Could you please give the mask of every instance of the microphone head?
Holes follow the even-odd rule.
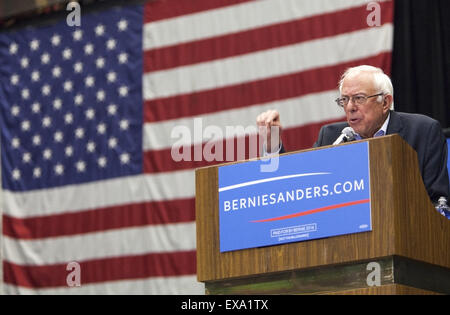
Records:
[[[341,132],[341,134],[336,141],[332,144],[335,145],[341,144],[341,143],[355,140],[355,133],[352,127],[345,127]]]
[[[342,130],[342,134],[344,134],[346,139],[348,140],[346,141],[353,141],[355,138],[355,134],[354,129],[350,127],[347,127]]]

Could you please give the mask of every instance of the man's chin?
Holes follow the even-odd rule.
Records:
[[[355,123],[348,122],[349,125],[355,132],[356,133],[360,134],[360,130],[361,131],[359,127],[358,129],[359,124],[355,124]]]

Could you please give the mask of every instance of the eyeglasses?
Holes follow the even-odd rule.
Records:
[[[350,96],[346,96],[336,99],[335,102],[341,107],[346,107],[351,99],[354,105],[360,106],[365,104],[369,98],[385,95],[384,93],[379,93],[379,94],[368,96],[367,96],[360,94],[349,97]]]

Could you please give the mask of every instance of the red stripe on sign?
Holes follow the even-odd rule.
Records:
[[[251,221],[251,223],[260,223],[278,221],[304,216],[336,209],[362,204],[371,202],[369,198],[364,200],[354,201],[336,205],[329,206],[321,208],[305,211],[298,213],[280,217],[262,220],[259,220]]]
[[[213,146],[215,143],[219,148],[223,148],[223,152],[218,155],[222,160],[207,161],[203,153],[206,144],[187,146],[183,148],[175,149],[176,152],[182,154],[186,152],[190,159],[177,161],[172,155],[172,149],[156,150],[145,152],[143,161],[144,173],[156,173],[167,172],[211,166],[234,161],[245,160],[257,157],[259,153],[259,149],[250,154],[249,145],[249,136],[245,137],[246,145],[243,154],[238,156],[238,140],[243,138],[229,139],[219,141],[209,145]],[[344,118],[340,119],[324,121],[294,128],[283,130],[283,142],[286,150],[293,151],[311,148],[317,137],[320,129],[323,125],[344,120]],[[231,155],[227,156],[227,144],[235,146]],[[196,151],[200,154],[198,161],[195,161],[194,153]]]
[[[166,277],[196,274],[196,251],[181,251],[181,252],[165,253],[154,253],[142,255],[118,257],[79,262],[80,267],[81,285],[92,283],[130,279],[142,279],[154,277]],[[31,288],[67,287],[67,277],[73,270],[67,271],[67,264],[60,264],[40,266],[24,266],[5,261],[3,262],[4,278],[4,282],[9,284]]]
[[[148,23],[171,18],[220,8],[230,6],[237,5],[241,3],[249,2],[255,0],[180,0],[156,0],[150,1],[144,6],[144,23]]]
[[[365,18],[354,18],[367,16],[366,6],[340,11],[311,17],[250,30],[206,39],[152,50],[144,51],[144,73],[158,71],[188,65],[236,56],[253,52],[291,45],[311,40],[333,36],[369,28]],[[392,22],[392,15],[393,7],[392,2],[384,2],[380,4],[383,13],[381,25]]]
[[[17,218],[6,215],[3,215],[3,234],[16,239],[36,239],[89,233],[114,229],[153,225],[187,222],[195,221],[195,201],[192,197],[187,199],[171,200],[155,202],[147,202],[90,210],[73,213],[65,213],[52,215],[27,218]]]
[[[340,77],[345,70],[349,67],[365,64],[380,67],[384,69],[390,68],[391,52],[385,52],[374,56],[332,66],[314,69],[302,72],[246,83],[210,90],[147,101],[144,104],[144,122],[153,122],[194,116],[253,105],[260,104],[336,89]]]

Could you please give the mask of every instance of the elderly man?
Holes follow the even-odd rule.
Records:
[[[393,87],[390,79],[381,69],[369,66],[360,66],[347,70],[342,77],[339,88],[341,96],[336,100],[337,104],[343,108],[347,119],[347,123],[335,123],[322,127],[314,147],[330,145],[340,136],[342,130],[349,126],[353,128],[356,140],[393,134],[398,134],[415,149],[418,155],[419,165],[423,180],[431,200],[436,203],[440,196],[449,197],[449,180],[447,168],[447,143],[441,129],[439,122],[423,115],[402,113],[393,111]],[[263,132],[268,132],[266,150],[270,153],[284,153],[285,150],[281,143],[281,131],[278,146],[271,148],[270,127],[277,126],[281,129],[280,115],[277,111],[273,110],[261,114],[257,118],[257,124]]]

